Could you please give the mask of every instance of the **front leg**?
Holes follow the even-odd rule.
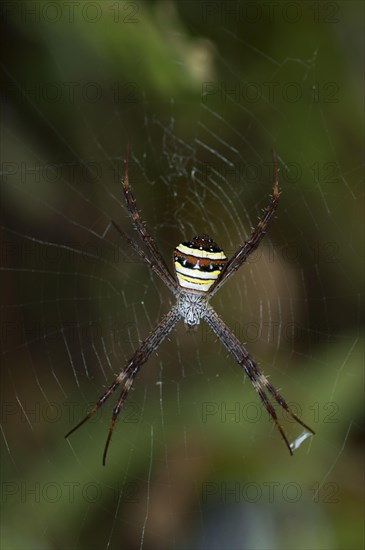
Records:
[[[65,437],[67,438],[93,416],[123,382],[123,388],[116,405],[113,410],[112,420],[110,426],[108,435],[104,450],[103,459],[103,465],[105,465],[107,451],[110,441],[116,420],[122,408],[124,402],[133,384],[135,378],[138,373],[140,368],[148,359],[152,353],[156,350],[173,328],[180,318],[180,314],[176,305],[162,318],[160,322],[136,351],[126,366],[117,376],[106,392],[102,395],[89,412],[78,424],[67,433]]]
[[[270,383],[266,377],[255,363],[254,360],[234,334],[221,319],[211,306],[208,306],[204,319],[221,341],[239,365],[243,368],[261,399],[267,411],[274,421],[291,454],[293,454],[293,450],[279,421],[275,410],[264,391],[263,387],[271,394],[274,399],[295,421],[301,425],[308,431],[314,434],[315,432],[308,426],[294,413],[281,395]]]

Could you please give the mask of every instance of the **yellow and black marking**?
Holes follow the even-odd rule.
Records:
[[[175,248],[174,255],[174,261],[175,269],[179,284],[184,289],[204,292],[208,292],[215,281],[219,278],[224,266],[227,262],[227,258],[221,248],[207,235],[195,236],[191,241],[186,241],[180,244]]]

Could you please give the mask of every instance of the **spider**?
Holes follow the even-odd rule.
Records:
[[[273,150],[274,178],[273,193],[267,206],[264,210],[258,224],[247,241],[243,243],[229,260],[222,249],[207,235],[199,235],[181,243],[174,249],[174,263],[176,279],[171,274],[154,240],[147,230],[140,217],[129,183],[128,170],[129,146],[124,162],[124,176],[122,180],[122,187],[127,208],[132,220],[133,225],[146,249],[146,252],[113,221],[111,223],[132,248],[162,280],[176,298],[176,303],[139,347],[105,392],[81,421],[66,434],[66,438],[92,417],[121,384],[122,389],[114,409],[103,453],[103,465],[105,465],[107,453],[116,421],[140,368],[144,364],[172,330],[181,318],[188,328],[195,327],[203,320],[207,323],[248,377],[280,433],[291,455],[296,447],[294,443],[290,445],[273,405],[268,398],[267,393],[298,423],[312,434],[316,433],[294,413],[280,394],[271,384],[230,328],[224,323],[209,303],[215,294],[245,262],[249,256],[258,246],[265,234],[276,211],[279,199],[277,158]]]

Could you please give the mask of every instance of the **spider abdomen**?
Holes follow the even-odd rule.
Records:
[[[174,255],[174,264],[177,277],[180,286],[185,289],[203,292],[208,292],[211,287],[220,276],[224,266],[227,262],[227,257],[221,248],[207,235],[195,236],[191,241],[186,241],[180,244],[175,248]]]

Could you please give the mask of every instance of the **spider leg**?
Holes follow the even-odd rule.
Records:
[[[315,434],[312,428],[305,424],[293,411],[286,402],[285,400],[272,384],[269,382],[267,378],[262,371],[258,368],[256,364],[252,361],[251,367],[255,373],[257,380],[263,384],[273,397],[278,404],[295,420],[300,424],[307,430],[313,434]]]
[[[265,235],[277,208],[279,199],[278,180],[278,172],[277,159],[274,151],[272,151],[274,170],[274,177],[273,192],[268,205],[263,212],[259,222],[248,240],[244,242],[242,246],[238,249],[226,265],[221,275],[210,289],[210,297],[236,272],[247,259],[252,252],[256,249]]]
[[[152,258],[159,267],[161,274],[160,274],[167,286],[175,288],[176,292],[179,286],[171,274],[152,236],[150,235],[142,221],[136,205],[136,201],[129,185],[128,167],[129,163],[130,148],[128,145],[126,157],[124,161],[124,176],[122,180],[122,186],[125,199],[128,210],[132,219],[133,224],[141,239],[145,244]]]
[[[250,379],[254,387],[262,401],[265,407],[269,414],[273,419],[291,455],[294,455],[292,450],[289,442],[281,424],[280,423],[275,410],[261,386],[260,384],[252,374],[249,368],[248,369],[243,360],[240,364],[242,365],[246,373]]]
[[[102,462],[105,467],[106,462],[106,458],[109,446],[114,428],[117,418],[123,406],[124,402],[127,397],[128,393],[132,386],[134,381],[134,378],[138,372],[139,368],[140,367],[136,367],[136,368],[133,372],[128,378],[125,384],[125,386],[122,390],[119,398],[113,410],[112,417],[107,438],[104,449]]]
[[[120,385],[125,380],[124,387],[118,400],[117,404],[114,408],[108,437],[103,456],[103,464],[105,465],[106,455],[115,423],[124,402],[135,378],[141,366],[147,361],[149,357],[158,347],[175,326],[180,317],[177,306],[173,306],[169,312],[164,316],[160,322],[136,351],[128,363],[125,369],[120,372],[108,389],[98,400],[87,415],[73,428],[66,434],[65,438],[67,438],[95,414],[98,410]]]
[[[273,406],[269,400],[262,386],[266,388],[280,406],[295,420],[307,430],[314,434],[315,432],[308,426],[293,412],[284,399],[274,387],[269,382],[263,373],[259,369],[250,355],[234,334],[220,318],[211,306],[208,306],[204,319],[208,324],[234,358],[239,365],[242,366],[260,397],[267,411],[274,421],[291,454],[293,454],[292,448],[278,419],[277,414]]]
[[[127,376],[126,370],[120,371],[120,373],[104,394],[102,395],[89,412],[82,420],[65,435],[65,438],[67,438],[93,416],[104,403],[114,392],[121,383]]]
[[[166,278],[162,270],[160,265],[151,261],[151,260],[147,255],[132,238],[127,235],[120,227],[116,222],[112,221],[111,223],[120,234],[126,241],[129,245],[147,264],[163,281],[176,296],[178,292],[176,284],[172,285],[169,279]]]

